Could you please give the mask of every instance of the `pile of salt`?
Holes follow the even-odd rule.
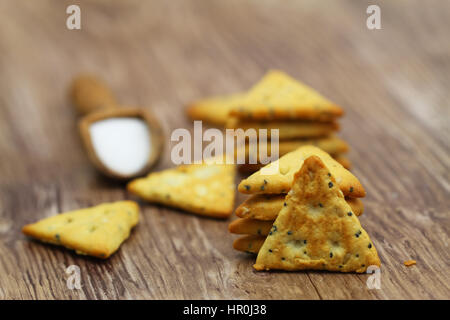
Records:
[[[100,161],[110,170],[122,175],[132,175],[137,173],[145,167],[149,160],[151,149],[151,134],[147,125],[143,120],[138,118],[111,118],[98,121],[91,124],[89,129],[94,150]]]

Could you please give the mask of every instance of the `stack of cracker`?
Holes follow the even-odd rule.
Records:
[[[279,157],[304,145],[315,145],[328,153],[347,169],[352,165],[345,155],[349,148],[347,143],[334,135],[340,129],[337,120],[344,113],[341,108],[328,100],[311,88],[280,71],[273,70],[269,72],[247,92],[225,97],[211,98],[196,102],[188,108],[188,114],[194,119],[207,121],[215,125],[223,125],[227,128],[248,130],[254,128],[258,133],[260,129],[266,129],[269,137],[272,129],[278,129],[279,135]],[[238,168],[243,172],[254,172],[263,166],[259,158],[259,149],[264,141],[258,141],[256,146],[250,148],[247,140],[245,148],[246,162]],[[256,159],[256,161],[247,161],[250,159]]]
[[[239,218],[229,225],[229,232],[244,235],[234,241],[233,247],[237,250],[258,254],[254,268],[258,270],[280,269],[291,270],[314,269],[347,272],[364,272],[369,265],[381,265],[377,253],[368,235],[361,226],[357,217],[363,213],[363,206],[360,198],[365,196],[365,191],[358,179],[328,154],[315,146],[304,146],[283,156],[278,160],[265,167],[265,170],[271,166],[279,167],[275,174],[265,174],[263,170],[258,171],[240,183],[238,188],[239,192],[252,195],[236,209],[236,214]]]

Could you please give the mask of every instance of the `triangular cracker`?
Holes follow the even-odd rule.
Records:
[[[239,102],[230,112],[231,115],[236,116],[241,119],[275,120],[276,119],[298,119],[322,121],[330,121],[343,114],[343,110],[338,106],[328,100],[311,88],[280,71],[271,70],[248,92],[243,101]]]
[[[272,228],[272,233],[268,236],[259,252],[254,268],[258,270],[280,269],[285,270],[302,270],[307,269],[349,272],[364,272],[370,264],[380,266],[380,261],[376,250],[366,231],[362,228],[356,215],[351,213],[351,208],[346,202],[342,193],[336,185],[336,181],[328,169],[319,157],[311,156],[305,160],[301,169],[295,174],[293,187],[286,198],[286,204],[280,212]]]
[[[229,113],[235,104],[241,102],[244,96],[244,93],[231,94],[233,95],[211,97],[197,101],[188,106],[187,111],[189,117],[193,120],[201,120],[213,125],[224,126],[229,118]]]
[[[45,242],[63,246],[69,249],[75,250],[77,254],[89,255],[101,258],[107,258],[117,250],[124,240],[128,238],[130,231],[139,221],[139,207],[134,201],[121,201],[120,202],[108,203],[103,204],[89,208],[67,212],[41,220],[35,223],[24,226],[22,230],[24,234]]]
[[[280,140],[289,139],[310,138],[325,137],[330,135],[334,132],[339,130],[339,124],[336,122],[322,122],[300,121],[254,121],[240,120],[234,117],[230,117],[226,124],[226,128],[239,129],[245,130],[252,129],[256,130],[257,135],[263,130],[267,130],[267,137],[271,137],[272,130],[277,130],[279,138]]]
[[[250,253],[256,254],[258,253],[266,238],[267,237],[251,235],[247,235],[238,238],[234,240],[233,244],[233,248],[236,250],[245,252]]]
[[[284,204],[286,195],[257,194],[251,196],[236,208],[235,213],[238,217],[246,219],[253,219],[265,221],[274,221],[278,215]],[[362,215],[364,208],[362,201],[358,198],[345,198],[346,202],[350,205],[353,213],[357,216]]]
[[[313,146],[304,146],[283,156],[276,161],[269,164],[253,174],[246,179],[242,180],[238,187],[239,192],[248,194],[261,193],[267,193],[276,194],[287,193],[291,187],[294,175],[301,167],[304,160],[310,156],[315,155],[321,159],[329,169],[331,173],[335,178],[344,195],[355,198],[361,197],[365,197],[365,190],[357,178],[329,155],[325,152],[318,148]],[[272,174],[262,174],[263,170],[269,168],[276,168],[278,165],[278,173]]]
[[[223,218],[228,217],[232,212],[234,204],[235,192],[235,165],[221,164],[211,164],[203,163],[201,164],[182,165],[175,168],[149,174],[147,177],[134,180],[129,183],[127,187],[129,191],[148,201],[159,203],[178,208],[201,215]]]

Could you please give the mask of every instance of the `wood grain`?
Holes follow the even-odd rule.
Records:
[[[0,152],[0,298],[7,299],[242,299],[450,299],[449,258],[450,159],[449,140],[450,96],[448,88],[450,81],[450,6],[448,1],[376,1],[382,10],[382,29],[371,31],[365,26],[367,1],[136,1],[0,1]],[[366,285],[368,275],[336,274],[318,272],[274,273],[255,272],[252,267],[255,258],[232,250],[233,236],[226,231],[228,222],[207,219],[154,205],[142,204],[141,222],[117,254],[105,261],[78,256],[66,250],[28,240],[20,232],[22,225],[60,212],[109,201],[129,198],[123,185],[101,177],[89,163],[76,128],[77,116],[69,103],[67,89],[72,78],[82,72],[91,72],[105,78],[123,104],[148,106],[163,124],[166,135],[176,128],[193,126],[185,117],[184,105],[207,95],[231,93],[247,89],[270,68],[279,68],[312,86],[345,108],[341,136],[349,142],[354,170],[368,192],[361,221],[378,249],[382,261],[381,290],[369,290]],[[79,2],[82,13],[82,30],[71,30],[65,28],[66,6]],[[67,290],[65,268],[73,264],[81,268],[82,290]],[[171,167],[169,138],[167,148],[156,170]],[[417,259],[417,266],[404,267],[403,260]],[[239,194],[238,203],[245,198]]]

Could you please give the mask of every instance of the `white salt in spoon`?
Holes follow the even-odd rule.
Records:
[[[83,117],[79,123],[80,134],[89,158],[96,168],[102,173],[114,179],[126,180],[146,174],[157,161],[161,153],[163,135],[159,123],[148,110],[141,108],[120,108],[113,94],[103,82],[94,76],[84,75],[76,78],[71,86],[71,94],[75,107]]]

